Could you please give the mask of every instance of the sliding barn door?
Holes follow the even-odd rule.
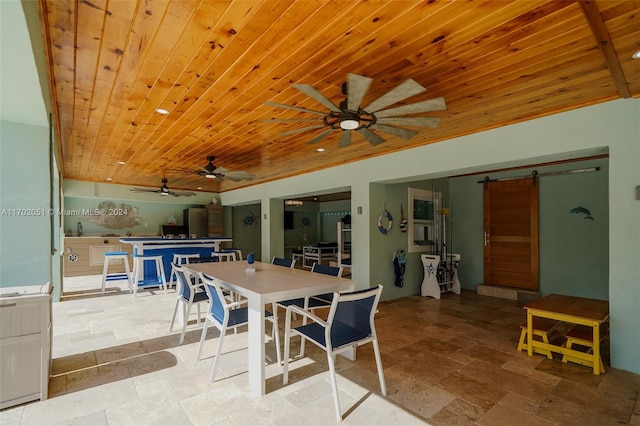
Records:
[[[539,180],[531,178],[495,182],[489,182],[484,185],[484,284],[497,285],[530,290],[538,290],[538,184]]]

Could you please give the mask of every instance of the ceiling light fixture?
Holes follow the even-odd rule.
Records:
[[[216,175],[214,174],[206,174],[205,176],[206,178],[215,179],[216,177]]]
[[[636,51],[632,56],[633,59],[640,59],[640,50],[638,51]]]
[[[295,200],[291,199],[292,200],[285,200],[285,205],[290,206],[299,206],[303,205],[303,201],[299,200]]]
[[[162,115],[166,115],[169,114],[169,111],[165,109],[161,108],[157,108],[156,111],[158,113]]]
[[[118,161],[117,165],[118,164],[120,165],[124,165],[127,163],[123,161]]]
[[[317,152],[323,152],[326,150],[323,148],[317,148]]]
[[[112,178],[108,177],[105,179],[108,181],[112,181]]]

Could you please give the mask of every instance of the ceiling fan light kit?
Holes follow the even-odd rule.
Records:
[[[423,93],[428,90],[412,79],[408,79],[371,103],[367,106],[361,108],[361,103],[374,79],[354,74],[348,74],[346,83],[342,84],[342,91],[347,97],[337,106],[309,84],[294,84],[293,87],[315,100],[331,111],[325,112],[267,101],[266,105],[298,111],[322,116],[323,124],[304,127],[284,132],[279,136],[286,136],[318,129],[325,128],[325,130],[310,140],[309,144],[316,143],[336,130],[342,130],[339,147],[351,145],[351,131],[354,130],[361,134],[371,145],[378,145],[386,140],[374,132],[374,130],[404,138],[409,140],[419,132],[402,126],[436,128],[441,120],[435,117],[406,117],[406,115],[446,110],[445,100],[441,97],[385,109],[413,96]],[[317,121],[317,117],[307,119],[276,119],[264,120],[270,122]]]

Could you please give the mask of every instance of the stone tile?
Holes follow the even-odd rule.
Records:
[[[510,405],[502,404],[496,404],[483,416],[477,421],[477,424],[483,426],[511,426],[515,425],[522,426],[551,426],[553,423],[520,410]]]
[[[505,396],[508,392],[492,384],[476,380],[466,375],[457,372],[448,376],[439,382],[439,386],[448,392],[463,400],[479,407],[483,410],[488,410]]]
[[[24,405],[17,406],[0,410],[0,424],[4,426],[9,426],[20,425],[21,423],[24,410]]]
[[[600,392],[586,388],[579,383],[569,381],[563,379],[556,387],[551,396],[555,397],[558,396],[562,397],[584,407],[587,407],[589,411],[601,414],[616,419],[620,422],[624,423],[628,423],[636,402],[635,400],[636,396],[626,395],[621,395],[615,392],[606,391]]]
[[[535,402],[542,402],[553,390],[556,385],[535,380],[532,380],[522,375],[503,369],[492,364],[481,361],[475,361],[461,369],[461,373],[481,382],[488,383],[505,390],[522,396]]]
[[[553,396],[546,399],[541,405],[535,413],[536,416],[544,419],[559,425],[566,425],[577,424],[577,419],[581,417],[584,411],[583,407],[566,399],[557,396]]]
[[[502,404],[507,404],[527,413],[532,414],[542,405],[538,402],[530,400],[520,395],[513,393],[509,393],[499,402]]]
[[[445,408],[444,408],[429,418],[429,424],[436,426],[472,426],[476,424],[476,423],[463,416],[452,412]]]
[[[414,378],[408,378],[389,389],[387,397],[391,400],[404,407],[422,418],[427,419],[440,410],[456,398],[455,396],[441,388],[419,380]]]
[[[472,404],[466,401],[457,398],[444,407],[450,412],[456,414],[461,417],[467,419],[471,421],[475,421],[484,415],[485,411],[479,407]]]

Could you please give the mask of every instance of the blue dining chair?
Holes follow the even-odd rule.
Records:
[[[379,285],[374,288],[352,292],[340,293],[334,293],[327,321],[323,320],[310,311],[294,305],[287,306],[285,322],[284,364],[283,371],[283,384],[288,384],[288,376],[290,341],[292,336],[299,335],[303,341],[308,340],[326,351],[331,379],[336,416],[338,422],[342,421],[335,368],[335,356],[339,353],[372,342],[382,395],[386,395],[386,388],[379,347],[374,324],[374,317],[383,287]],[[310,324],[295,327],[291,327],[291,319],[293,312],[312,320]]]
[[[196,303],[197,311],[197,325],[200,325],[201,318],[200,303],[209,301],[206,293],[202,287],[198,285],[198,280],[193,278],[181,265],[173,264],[173,269],[176,275],[177,281],[177,299],[170,325],[169,330],[170,333],[173,329],[178,308],[182,304],[183,321],[179,344],[183,344],[186,329],[191,310],[192,305]]]
[[[277,302],[273,304],[274,322],[278,323],[277,311],[278,307],[285,309],[289,306],[293,305],[303,309],[308,309],[313,310],[321,308],[329,308],[333,297],[333,293],[319,295],[310,297],[293,299]],[[342,267],[337,267],[327,266],[316,263],[314,263],[311,270],[312,273],[319,273],[340,278],[342,274]],[[302,341],[300,348],[299,356],[304,356],[305,345]],[[306,324],[306,318],[303,318],[303,325]]]
[[[248,309],[245,305],[247,300],[240,302],[229,302],[225,297],[221,288],[216,279],[200,273],[200,278],[205,288],[206,293],[209,299],[209,309],[206,316],[196,357],[197,361],[201,359],[202,349],[205,341],[208,328],[210,324],[214,325],[220,332],[216,353],[210,379],[211,383],[215,381],[215,377],[226,331],[230,327],[236,328],[248,324]],[[265,318],[272,319],[272,315],[269,311],[265,311]],[[277,330],[275,334],[279,337]],[[279,344],[278,346],[278,355],[279,353]]]
[[[296,263],[295,259],[287,259],[274,256],[271,261],[271,264],[282,266],[290,268],[294,268]]]

